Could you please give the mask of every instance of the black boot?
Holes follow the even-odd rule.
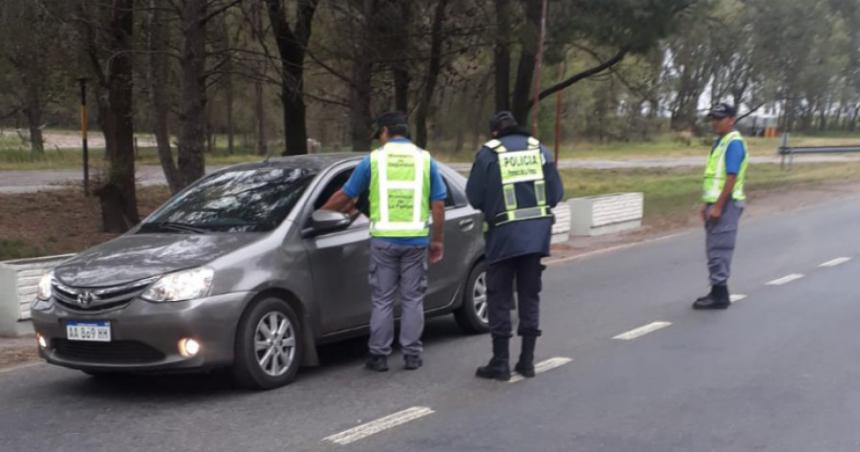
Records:
[[[529,378],[533,378],[535,375],[534,360],[534,352],[537,336],[521,336],[522,346],[519,362],[515,365],[515,371],[524,377]]]
[[[703,302],[711,298],[713,298],[715,293],[714,286],[711,286],[711,289],[709,293],[703,296],[696,299],[696,302]]]
[[[712,287],[712,293],[704,299],[696,301],[693,305],[693,309],[704,310],[727,309],[731,304],[729,292],[726,285],[716,285]]]
[[[508,381],[511,377],[509,363],[509,338],[497,336],[493,336],[492,340],[493,344],[493,356],[489,363],[485,366],[477,368],[476,376],[480,378],[500,380],[501,381]]]

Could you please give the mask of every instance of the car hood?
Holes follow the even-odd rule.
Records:
[[[96,287],[117,285],[186,268],[203,265],[217,258],[262,238],[264,234],[256,233],[226,233],[222,234],[129,234],[85,251],[59,266],[55,270],[55,276],[64,284],[76,287]]]

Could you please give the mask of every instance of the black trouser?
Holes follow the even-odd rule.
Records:
[[[493,336],[506,337],[512,337],[512,329],[510,312],[513,305],[513,293],[515,280],[518,299],[519,323],[517,333],[521,336],[540,336],[541,332],[539,328],[539,295],[542,286],[541,278],[544,267],[541,263],[541,254],[529,254],[500,261],[489,266],[487,274],[489,318],[490,331]]]

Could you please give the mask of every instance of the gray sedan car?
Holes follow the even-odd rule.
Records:
[[[356,154],[323,154],[284,158],[229,167],[209,175],[180,192],[128,233],[77,255],[43,278],[31,312],[41,355],[47,362],[97,375],[131,372],[186,371],[230,367],[237,380],[248,387],[271,388],[292,382],[301,365],[318,365],[316,345],[366,334],[371,305],[368,278],[369,222],[364,214],[353,221],[343,214],[319,210],[328,197],[343,185],[361,158]],[[428,317],[453,313],[461,326],[470,332],[487,331],[484,249],[481,214],[468,205],[464,194],[465,178],[440,163],[440,169],[447,187],[444,261],[431,267],[425,307]],[[359,200],[359,210],[367,213],[367,198]]]

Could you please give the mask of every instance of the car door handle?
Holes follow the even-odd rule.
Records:
[[[474,226],[474,220],[470,219],[459,220],[458,224],[461,229],[465,231],[471,230]]]

